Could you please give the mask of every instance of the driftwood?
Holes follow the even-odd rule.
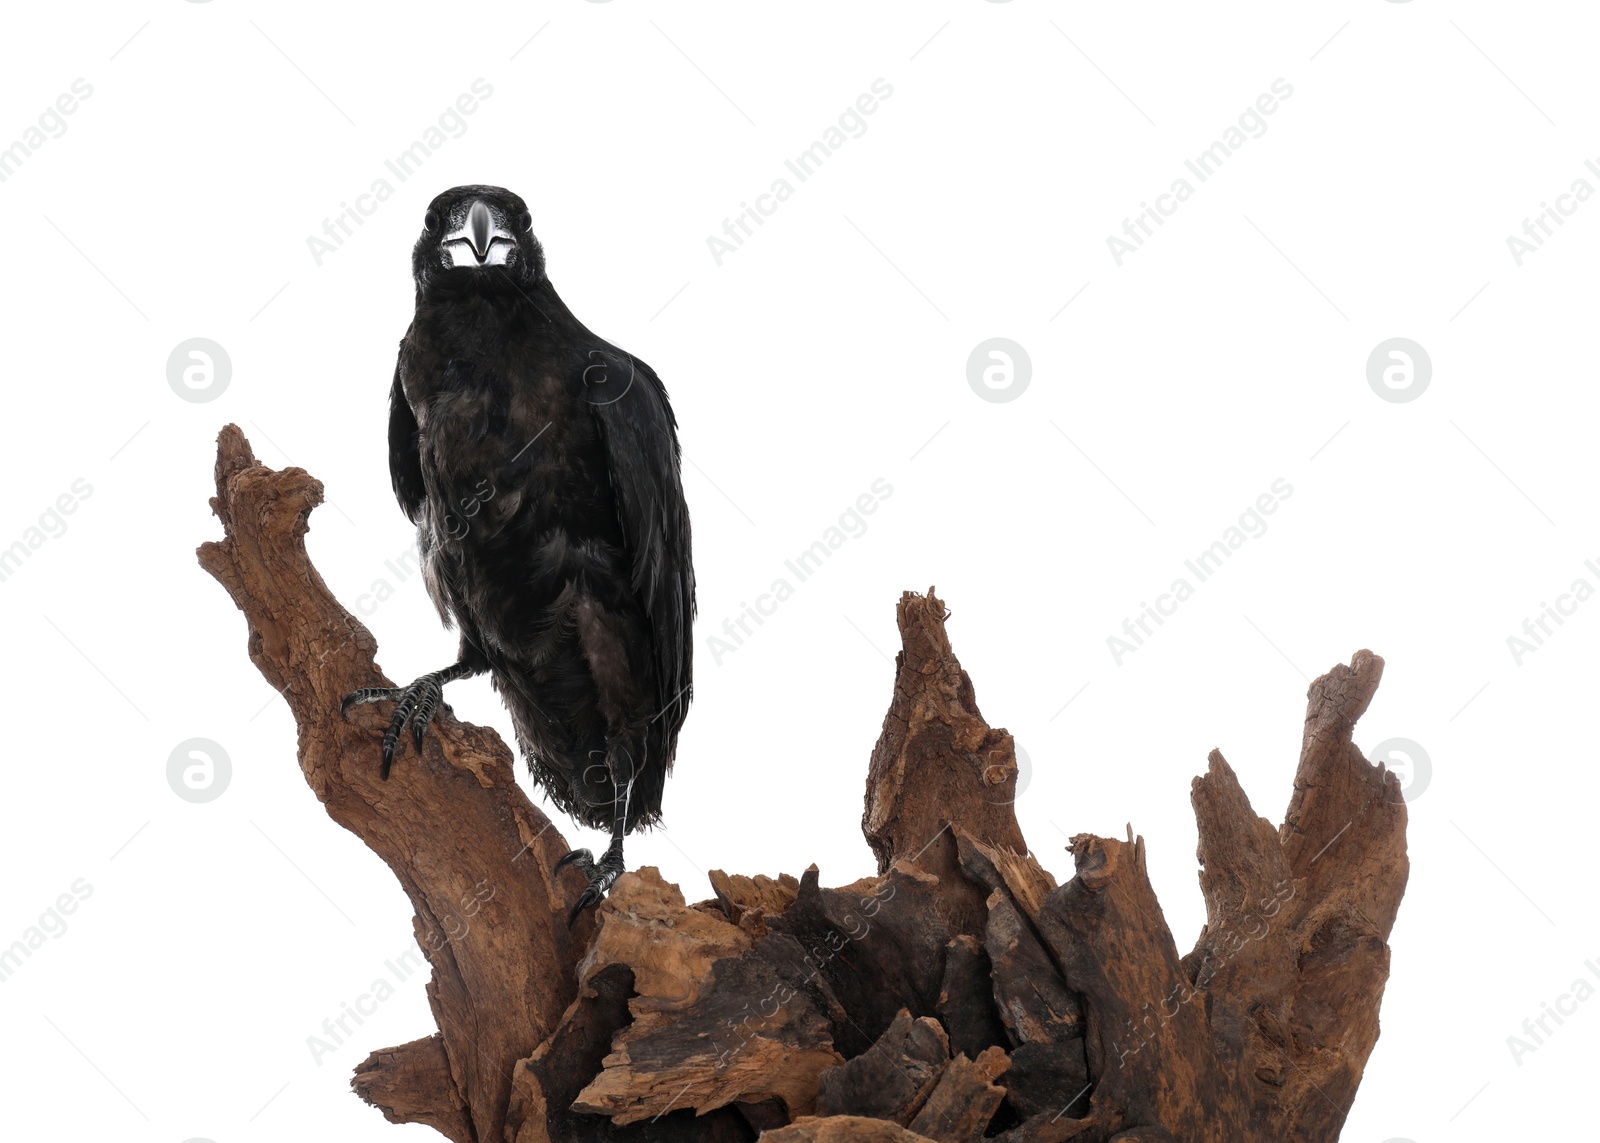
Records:
[[[554,1143],[571,1140],[965,1143],[991,1136],[1017,1143],[1140,1141],[1321,1142],[1337,1139],[1376,1035],[1389,954],[1386,942],[1406,883],[1405,813],[1397,778],[1361,756],[1350,735],[1378,685],[1383,661],[1365,650],[1312,683],[1294,795],[1281,828],[1257,816],[1220,752],[1192,785],[1207,922],[1193,950],[1180,955],[1149,883],[1143,838],[1074,837],[1073,876],[1062,885],[1027,848],[1012,809],[1017,773],[1012,736],[987,725],[948,640],[940,599],[906,592],[897,609],[902,640],[890,708],[870,762],[863,827],[880,872],[851,885],[827,889],[814,865],[798,877],[711,873],[711,898],[694,904],[650,867],[625,874],[602,904],[568,930],[565,916],[584,886],[578,872],[552,873],[568,844],[514,781],[514,757],[495,733],[439,712],[418,756],[408,740],[389,782],[380,781],[375,756],[386,713],[366,706],[341,719],[340,698],[361,686],[390,685],[375,665],[373,636],[333,598],[306,555],[303,538],[322,486],[302,470],[262,467],[235,426],[220,434],[213,506],[226,535],[198,553],[246,616],[249,655],[296,716],[301,771],[334,820],[359,836],[393,871],[415,906],[414,932],[434,968],[428,991],[438,1032],[375,1053],[356,1069],[354,1089],[392,1121],[426,1123],[456,1143]]]

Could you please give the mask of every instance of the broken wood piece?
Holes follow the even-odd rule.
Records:
[[[1080,1117],[1088,1106],[1089,1070],[1085,1047],[1085,1026],[1082,999],[1065,985],[1055,964],[1034,930],[1002,888],[991,893],[988,903],[990,912],[985,944],[991,964],[993,998],[1013,1050],[1013,1067],[1007,1083],[1011,1106],[1024,1118],[1048,1110],[1062,1116]]]
[[[633,1020],[616,1035],[599,1073],[574,1099],[574,1110],[608,1116],[619,1126],[662,1115],[678,1106],[705,1112],[732,1104],[780,1100],[792,1116],[811,1112],[821,1072],[844,1061],[833,1047],[828,1010],[837,1004],[807,977],[804,949],[788,935],[774,932],[758,941],[734,925],[686,905],[677,887],[664,882],[653,867],[622,875],[600,908],[594,947],[581,966],[584,977],[609,964],[625,964],[633,970],[636,996],[627,1003]]]
[[[909,1126],[911,1131],[942,1143],[978,1143],[1005,1096],[1005,1089],[993,1082],[1009,1068],[1009,1058],[1001,1047],[987,1049],[975,1062],[960,1054],[947,1064],[922,1107]]]
[[[904,1008],[869,1050],[847,1062],[822,1074],[816,1108],[818,1116],[853,1115],[884,1119],[903,1125],[909,1123],[939,1078],[950,1057],[949,1039],[938,1021],[925,1017],[916,1019]]]
[[[712,870],[708,876],[720,907],[731,922],[758,937],[766,933],[765,916],[781,914],[792,904],[799,891],[799,881],[790,874],[781,874],[777,879],[758,874],[752,877],[738,874],[730,875],[721,870]]]
[[[956,843],[949,829],[954,822],[982,842],[1025,853],[1027,848],[1014,814],[1017,772],[1012,735],[987,725],[978,709],[972,682],[956,659],[945,630],[947,610],[931,589],[926,596],[905,592],[896,611],[904,649],[897,655],[893,697],[870,761],[862,828],[883,872],[902,859],[939,878],[944,888],[934,905],[956,933],[980,934],[985,920],[984,893],[961,875]]]
[[[1004,1046],[1008,1044],[1006,1033],[994,1000],[992,986],[992,965],[988,953],[978,938],[968,934],[959,934],[946,944],[944,974],[934,1015],[948,1032],[951,1053],[964,1053],[972,1059],[991,1046]]]
[[[803,1117],[786,1127],[765,1133],[761,1138],[764,1143],[935,1143],[926,1137],[884,1120],[857,1116],[833,1116],[829,1117]]]
[[[356,1070],[351,1081],[352,1088],[368,1103],[378,1108],[391,1123],[425,1123],[456,1143],[471,1143],[473,1137],[470,1119],[449,1071],[449,1062],[441,1036],[435,1034],[406,1044],[373,1052]]]
[[[997,889],[1004,889],[1030,921],[1035,921],[1046,897],[1058,887],[1056,880],[1031,853],[1017,853],[1001,845],[989,846],[958,825],[952,827],[957,842],[959,863],[964,872],[991,892]]]

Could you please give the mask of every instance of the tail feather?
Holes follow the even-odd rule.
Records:
[[[532,671],[496,668],[492,678],[511,716],[520,750],[536,783],[559,810],[589,828],[609,829],[614,819],[615,803],[605,765],[606,728],[596,712],[579,723],[554,721],[548,717],[547,710],[593,710],[592,706],[579,700],[588,684],[574,673],[547,669]],[[628,800],[627,831],[660,823],[665,786],[676,750],[677,722],[662,718],[644,725],[641,758],[636,761],[633,790]]]

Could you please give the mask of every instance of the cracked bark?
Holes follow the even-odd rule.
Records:
[[[880,864],[877,875],[828,889],[814,866],[798,877],[711,873],[712,899],[692,904],[650,867],[623,875],[606,902],[569,932],[564,917],[584,886],[579,873],[551,873],[567,843],[515,782],[513,754],[494,732],[439,713],[419,753],[404,741],[390,781],[378,779],[378,745],[387,712],[363,706],[340,718],[340,699],[360,686],[391,685],[374,663],[375,639],[330,593],[305,553],[304,536],[323,487],[302,470],[265,468],[234,425],[219,436],[214,507],[225,537],[199,548],[200,563],[229,591],[248,623],[248,654],[296,717],[300,770],[332,819],[360,837],[393,871],[414,907],[414,932],[434,970],[427,991],[438,1031],[374,1053],[355,1071],[354,1089],[394,1122],[426,1123],[457,1143],[603,1140],[822,1143],[833,1140],[1187,1141],[1324,1143],[1337,1138],[1377,1035],[1390,932],[1406,882],[1405,811],[1397,778],[1365,760],[1350,739],[1380,680],[1383,660],[1363,650],[1312,684],[1294,793],[1280,828],[1258,816],[1219,751],[1192,785],[1207,922],[1193,950],[1181,956],[1148,880],[1144,839],[1073,838],[1073,876],[1061,885],[1027,846],[1012,810],[1017,773],[1011,735],[986,723],[945,631],[946,608],[934,594],[905,593],[897,609],[902,639],[889,711],[869,764],[863,831]]]

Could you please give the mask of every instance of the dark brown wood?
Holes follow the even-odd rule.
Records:
[[[1014,741],[1007,731],[989,727],[978,710],[972,682],[957,660],[945,631],[946,607],[930,590],[926,596],[905,592],[897,612],[903,647],[896,659],[896,675],[890,707],[870,761],[862,828],[883,874],[897,861],[909,861],[938,878],[942,889],[935,907],[957,933],[981,934],[986,920],[985,892],[962,875],[952,823],[980,841],[1022,853],[1028,850],[1013,810],[1017,775]]]
[[[918,1112],[951,1058],[948,1036],[939,1021],[925,1017],[914,1019],[909,1010],[902,1008],[896,1018],[868,1051],[821,1075],[816,1109],[819,1116],[860,1115],[906,1124]]]
[[[341,697],[360,686],[385,685],[370,633],[334,600],[306,555],[304,536],[322,486],[303,471],[262,467],[235,426],[220,434],[213,505],[225,537],[200,549],[200,563],[228,589],[248,622],[248,653],[297,718],[300,769],[332,819],[358,835],[393,871],[415,907],[414,930],[434,968],[428,990],[438,1033],[372,1054],[357,1070],[353,1087],[394,1123],[426,1123],[456,1143],[744,1143],[759,1136],[775,1143],[972,1143],[989,1135],[1014,1143],[1326,1143],[1337,1138],[1377,1034],[1391,930],[1406,883],[1405,810],[1396,778],[1364,759],[1350,738],[1381,677],[1382,660],[1363,650],[1312,684],[1294,793],[1280,828],[1258,816],[1219,751],[1192,785],[1207,923],[1194,949],[1181,956],[1149,882],[1144,838],[1073,838],[1073,876],[1062,885],[1027,847],[1012,808],[1017,773],[1011,736],[985,723],[946,633],[947,608],[934,594],[904,594],[897,610],[902,639],[888,715],[870,761],[863,830],[880,863],[878,875],[828,889],[815,865],[798,877],[712,873],[710,899],[693,904],[650,867],[624,874],[606,900],[569,931],[565,915],[584,884],[579,873],[552,875],[567,843],[515,783],[512,754],[493,732],[439,713],[420,753],[405,742],[388,783],[377,777],[384,709],[338,714]]]
[[[574,1100],[573,1108],[627,1125],[685,1107],[704,1112],[738,1103],[780,1101],[792,1116],[812,1111],[821,1072],[844,1061],[832,1045],[830,1012],[838,1002],[805,978],[804,950],[788,935],[773,932],[758,939],[708,912],[686,906],[676,887],[664,883],[654,868],[624,874],[600,909],[601,928],[582,969],[586,975],[612,964],[625,964],[633,970],[635,995],[628,1004],[631,1021],[617,1033],[599,1072]]]
[[[354,708],[348,721],[339,715],[342,697],[360,687],[393,685],[374,663],[376,644],[369,630],[335,600],[308,557],[304,541],[309,514],[323,499],[322,484],[299,468],[272,470],[258,463],[239,428],[230,425],[219,434],[213,505],[225,538],[200,545],[199,563],[226,588],[246,619],[249,657],[288,704],[297,723],[299,764],[307,782],[334,821],[354,833],[390,867],[415,907],[414,931],[434,970],[428,993],[454,1087],[446,1104],[464,1106],[474,1140],[500,1139],[515,1065],[549,1036],[577,991],[573,971],[592,929],[592,920],[569,932],[565,914],[582,890],[582,875],[571,871],[558,883],[551,870],[568,847],[557,828],[528,800],[514,779],[512,753],[493,731],[464,723],[441,709],[419,754],[405,741],[388,782],[379,779],[379,742],[389,713],[373,707]],[[448,1105],[423,1116],[424,1093],[407,1100],[390,1083],[385,1093],[389,1113],[436,1125],[452,1118]],[[417,1072],[435,1091],[438,1076],[424,1069]]]
[[[1208,925],[1185,962],[1207,989],[1215,1051],[1248,1098],[1248,1120],[1276,1138],[1308,1141],[1337,1138],[1379,1031],[1379,1007],[1389,970],[1388,939],[1408,880],[1406,810],[1397,776],[1367,761],[1352,741],[1353,728],[1370,703],[1383,673],[1383,659],[1363,650],[1311,685],[1296,785],[1284,823],[1277,831],[1256,814],[1220,752],[1212,751],[1207,773],[1192,783]]]
[[[1001,1017],[994,1002],[992,988],[992,962],[980,939],[961,933],[946,945],[944,975],[935,1012],[938,1022],[947,1030],[951,1051],[974,1058],[991,1046],[1004,1046],[1008,1041]]]
[[[449,1061],[442,1037],[437,1034],[402,1045],[373,1052],[356,1070],[350,1085],[366,1102],[378,1108],[391,1123],[423,1123],[433,1127],[455,1143],[471,1143],[473,1136],[472,1123],[449,1070]]]
[[[1009,1067],[1009,1058],[1001,1047],[993,1047],[983,1052],[975,1062],[963,1054],[957,1056],[946,1065],[924,1104],[909,1126],[912,1131],[942,1143],[976,1143],[982,1136],[1007,1092],[995,1082]]]
[[[882,876],[839,889],[822,888],[815,865],[804,873],[796,900],[784,913],[767,921],[772,930],[789,935],[806,951],[808,969],[836,996],[841,1007],[833,1023],[834,1044],[848,1057],[864,1052],[890,1024],[902,1007],[916,1016],[935,1016],[944,977],[945,949],[953,934],[937,907],[943,885],[938,879],[902,861]]]
[[[1006,1081],[1011,1106],[1025,1118],[1042,1112],[1081,1115],[1088,1104],[1089,1079],[1082,1000],[1066,986],[1033,927],[1003,889],[996,889],[989,898],[989,920],[986,941],[992,968],[993,997],[1013,1049],[1014,1066]]]
[[[788,1127],[769,1132],[762,1137],[763,1143],[934,1143],[926,1137],[912,1132],[885,1120],[858,1116],[834,1116],[830,1117],[801,1117]]]
[[[614,1037],[631,1022],[630,1000],[636,997],[633,971],[627,964],[611,963],[590,973],[555,1033],[529,1058],[519,1063],[515,1076],[505,1136],[513,1143],[551,1143],[555,1140],[580,1139],[606,1143],[743,1143],[758,1135],[743,1109],[723,1107],[699,1117],[687,1106],[644,1121],[621,1124],[576,1109],[575,1101],[601,1070]],[[776,1123],[787,1123],[788,1115],[779,1107]]]

